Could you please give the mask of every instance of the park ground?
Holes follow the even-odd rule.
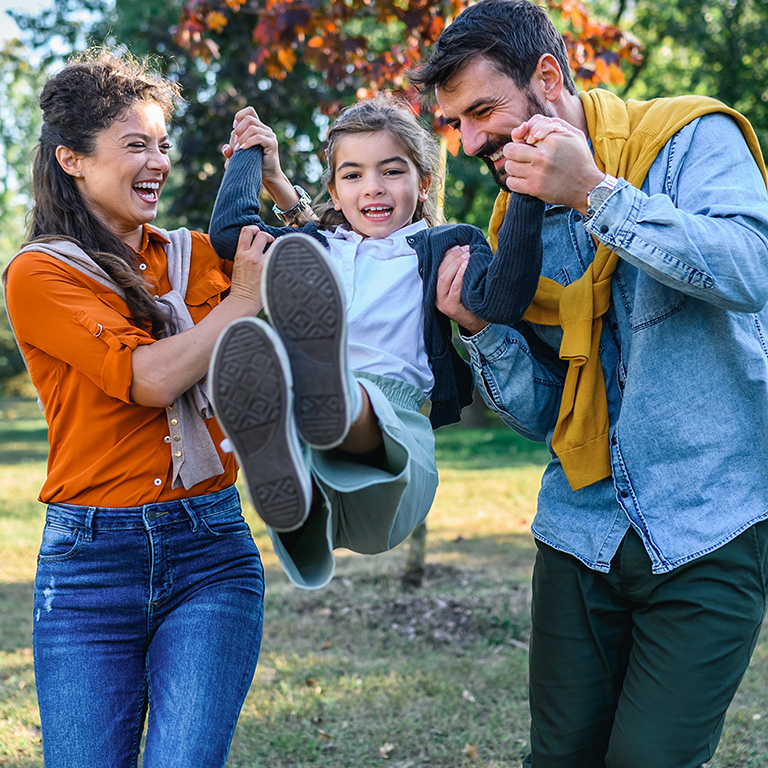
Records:
[[[291,585],[278,566],[264,527],[246,503],[246,514],[264,559],[267,585],[264,636],[260,661],[233,742],[227,768],[369,767],[386,768],[516,768],[528,749],[527,666],[531,569],[536,548],[528,531],[546,453],[496,423],[482,428],[453,427],[437,431],[441,484],[428,523],[426,565],[422,587],[408,590],[401,585],[409,544],[375,557],[338,551],[336,577],[323,591],[302,591]],[[45,471],[46,448],[45,425],[33,401],[18,399],[0,400],[0,765],[4,768],[43,768],[31,649],[32,582],[45,509],[36,499]],[[768,634],[763,633],[744,681],[730,709],[719,751],[706,768],[768,768]]]

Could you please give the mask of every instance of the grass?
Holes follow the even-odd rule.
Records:
[[[533,542],[528,532],[545,453],[501,427],[481,429],[448,428],[437,432],[441,483],[429,523],[425,584],[417,591],[403,591],[400,581],[407,554],[406,545],[372,558],[337,552],[337,575],[327,589],[311,593],[294,588],[280,570],[262,524],[248,508],[246,513],[263,556],[268,578],[262,656],[233,741],[228,768],[380,767],[401,768],[498,768],[519,765],[527,750],[527,641]],[[35,499],[45,473],[45,428],[33,402],[17,400],[0,402],[0,730],[0,765],[4,768],[43,768],[30,646],[32,585],[44,509]],[[768,639],[764,636],[728,715],[719,751],[707,768],[766,768],[768,764],[768,702]]]

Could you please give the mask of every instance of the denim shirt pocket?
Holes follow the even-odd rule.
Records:
[[[620,301],[625,311],[630,329],[634,332],[639,332],[663,322],[684,309],[690,297],[676,289],[666,286],[639,270],[621,262],[614,275],[614,301]]]

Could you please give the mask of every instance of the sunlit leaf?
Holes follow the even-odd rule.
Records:
[[[215,32],[221,32],[226,25],[228,20],[222,13],[214,11],[208,14],[206,18],[206,24],[209,29]]]

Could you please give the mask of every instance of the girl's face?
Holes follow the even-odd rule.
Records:
[[[387,130],[368,133],[355,133],[342,136],[337,143],[333,170],[333,182],[328,186],[336,210],[341,210],[354,231],[364,237],[384,238],[412,222],[417,203],[427,199],[430,179],[420,179],[415,164]]]
[[[108,228],[129,245],[138,248],[141,241],[142,225],[151,222],[156,216],[159,196],[170,169],[168,151],[170,146],[162,107],[155,103],[138,101],[122,116],[97,135],[95,150],[92,155],[74,158],[65,170],[74,175],[86,205]]]

